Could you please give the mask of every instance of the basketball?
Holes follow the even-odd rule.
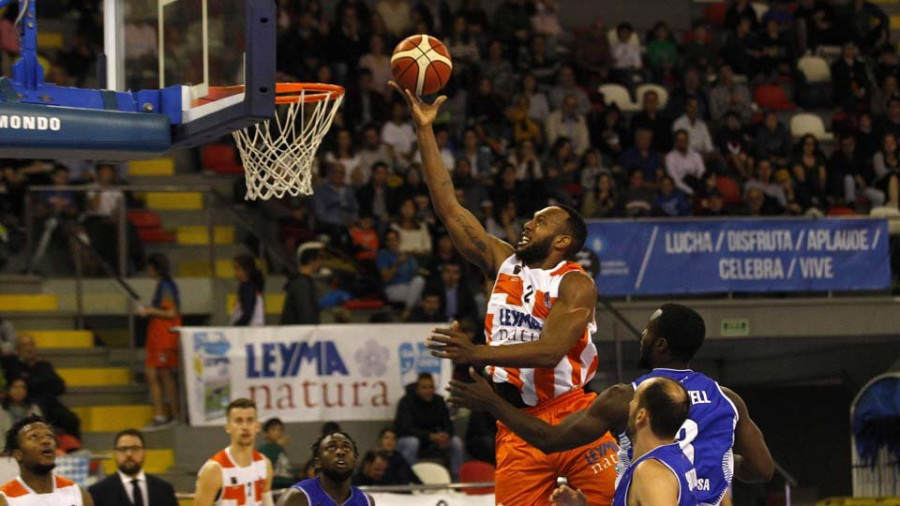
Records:
[[[450,54],[445,45],[438,38],[423,34],[410,36],[399,43],[394,50],[391,59],[391,67],[394,80],[403,88],[411,90],[417,95],[429,95],[440,91],[449,80],[452,70],[452,62]]]

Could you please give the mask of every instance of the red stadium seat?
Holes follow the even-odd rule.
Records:
[[[761,108],[782,111],[792,110],[795,109],[795,104],[791,103],[784,91],[780,86],[774,85],[759,85],[754,88],[754,100]]]
[[[717,176],[716,181],[717,189],[723,200],[727,204],[731,205],[739,203],[741,200],[741,192],[738,184],[732,177]]]
[[[239,174],[243,174],[243,168],[238,162],[236,147],[225,144],[212,144],[202,148],[201,155],[203,167],[216,173],[226,175]]]
[[[836,206],[837,207],[832,207],[828,210],[827,215],[830,216],[855,216],[857,213],[852,209],[848,207],[844,207]]]
[[[461,465],[459,473],[459,479],[461,483],[493,482],[495,478],[495,468],[491,464],[481,461],[468,461]],[[494,487],[485,488],[465,489],[466,495],[482,495],[494,493]]]
[[[343,303],[342,306],[349,310],[375,310],[383,308],[385,304],[381,299],[353,299]]]
[[[139,228],[138,233],[141,241],[145,243],[172,243],[176,241],[176,235],[172,232],[168,232],[160,228]]]
[[[143,228],[157,228],[161,226],[161,219],[157,214],[151,211],[141,210],[129,211],[129,221],[136,227],[140,229]]]
[[[717,3],[714,3],[707,6],[704,11],[704,22],[714,27],[722,27],[724,24],[726,14],[727,6],[725,2],[721,2]]]

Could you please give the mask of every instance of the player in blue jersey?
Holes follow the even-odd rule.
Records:
[[[633,445],[633,462],[619,474],[612,506],[696,506],[698,503],[693,491],[696,486],[696,473],[692,464],[684,454],[676,438],[690,411],[691,403],[688,392],[677,382],[663,376],[642,382],[636,390],[630,403],[626,433]],[[587,501],[583,495],[563,485],[552,494],[551,501],[555,506],[587,506]]]
[[[357,488],[351,486],[351,477],[355,469],[359,455],[356,444],[348,434],[341,432],[333,432],[321,437],[312,447],[316,477],[299,482],[282,494],[277,506],[374,506],[374,500]]]
[[[557,425],[551,425],[513,408],[493,393],[486,382],[471,370],[475,383],[451,382],[451,402],[475,409],[486,409],[525,440],[546,453],[561,451],[582,445],[608,430],[620,435],[620,459],[625,466],[629,459],[630,440],[624,432],[628,417],[628,407],[640,382],[651,377],[668,377],[681,383],[689,393],[692,403],[690,414],[679,435],[679,441],[687,457],[692,459],[697,472],[698,484],[695,494],[702,505],[730,504],[728,492],[733,478],[748,482],[770,480],[774,472],[774,464],[761,432],[750,417],[745,403],[737,394],[705,376],[690,369],[690,362],[703,343],[705,336],[705,325],[700,315],[690,308],[676,304],[663,304],[650,318],[641,338],[640,365],[653,370],[632,384],[615,385],[603,391],[586,410],[570,415]],[[595,465],[602,467],[612,464],[601,459]]]

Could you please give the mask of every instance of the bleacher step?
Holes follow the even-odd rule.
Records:
[[[42,281],[39,277],[31,275],[23,275],[5,274],[0,277],[0,293],[5,294],[39,294],[42,290]]]
[[[50,294],[0,294],[0,313],[25,312],[53,312],[59,310],[57,296]]]
[[[92,331],[80,330],[35,330],[21,331],[33,337],[39,350],[58,349],[79,349],[92,348],[94,345],[94,337]]]
[[[166,472],[174,463],[175,457],[175,453],[173,449],[167,448],[158,449],[148,447],[145,451],[145,461],[143,469],[146,473],[157,475]],[[102,468],[106,474],[112,474],[116,472],[116,464],[114,459],[102,461]],[[107,451],[111,453],[111,449]],[[105,453],[101,450],[100,453]]]
[[[68,388],[66,393],[62,396],[62,402],[68,407],[101,406],[134,405],[149,402],[149,396],[145,385],[121,385],[117,386],[79,387]]]
[[[130,428],[139,428],[147,425],[153,420],[153,408],[149,405],[119,405],[115,406],[84,406],[71,408],[80,419],[82,431],[86,433],[91,432],[114,432]]]
[[[143,431],[144,443],[146,448],[151,449],[160,449],[175,448],[175,443],[174,430],[161,430],[159,431]],[[82,442],[85,447],[95,449],[99,452],[99,449],[109,449],[113,447],[114,443],[114,439],[118,431],[101,432],[87,432],[82,435]],[[135,429],[141,430],[142,426],[134,426]]]
[[[43,349],[39,347],[39,352],[42,357],[50,362],[58,369],[73,370],[102,368],[106,368],[110,366],[109,351],[104,348],[74,348],[70,349],[60,348]]]
[[[4,320],[8,320],[14,325],[17,330],[41,330],[74,329],[76,322],[76,314],[72,311],[56,311],[38,312],[30,311],[24,312],[20,311],[10,312],[2,312]]]
[[[84,368],[58,368],[57,372],[64,380],[69,387],[119,386],[129,385],[131,381],[131,371],[126,367],[101,367],[93,368],[88,367]]]

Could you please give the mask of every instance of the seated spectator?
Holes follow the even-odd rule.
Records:
[[[890,45],[886,45],[880,51],[878,60],[874,72],[876,82],[882,83],[887,76],[893,76],[900,79],[900,60],[894,47]]]
[[[480,61],[479,47],[478,42],[469,29],[469,20],[458,12],[453,22],[452,32],[444,41],[450,54],[453,55],[454,66],[460,68],[460,74],[467,74],[473,71]]]
[[[318,295],[315,282],[312,276],[319,271],[321,264],[320,255],[321,243],[310,242],[302,245],[297,249],[296,255],[298,266],[298,275],[288,281],[284,303],[280,320],[280,325],[317,325],[319,321]]]
[[[412,18],[411,11],[411,6],[409,0],[380,0],[376,5],[375,10],[381,17],[384,21],[385,26],[391,35],[398,38],[406,36]]]
[[[416,305],[405,319],[406,322],[413,323],[448,323],[447,317],[442,313],[443,301],[440,289],[436,287],[428,288],[423,291],[421,301]]]
[[[131,504],[153,506],[178,506],[174,487],[168,482],[144,471],[147,455],[143,433],[135,429],[126,429],[117,433],[114,440],[116,472],[93,484],[88,490],[95,506],[119,506]]]
[[[599,175],[595,187],[586,191],[582,200],[581,213],[585,218],[610,218],[620,216],[619,200],[614,181],[611,174],[604,173]]]
[[[545,88],[552,86],[559,72],[560,62],[556,57],[555,52],[550,52],[546,46],[546,39],[542,36],[536,35],[532,37],[530,46],[521,45],[516,65],[520,73],[529,73],[533,75],[540,87]]]
[[[775,182],[781,186],[782,193],[785,197],[785,214],[796,216],[803,215],[811,206],[811,201],[809,195],[803,186],[796,185],[791,175],[785,168],[777,172],[775,176]]]
[[[316,229],[312,210],[313,200],[308,197],[294,197],[287,194],[280,198],[272,198],[258,203],[261,214],[260,232],[266,237],[277,237],[279,242],[283,247],[283,251],[289,254],[295,251],[298,245],[316,238]]]
[[[758,128],[755,139],[755,156],[758,158],[764,158],[769,159],[772,163],[778,167],[784,167],[788,166],[789,161],[792,149],[790,131],[784,125],[779,122],[777,114],[773,111],[767,111],[762,125]]]
[[[479,179],[489,176],[491,168],[492,158],[491,149],[486,145],[483,142],[475,128],[467,128],[463,134],[463,141],[461,149],[457,152],[455,158],[459,159],[463,158],[467,160],[471,169],[473,176]],[[455,168],[456,164],[452,163],[446,167],[449,170]]]
[[[370,36],[369,41],[369,51],[359,59],[359,71],[361,74],[363,69],[370,71],[375,90],[385,96],[389,93],[389,88],[387,83],[392,77],[390,56],[386,54],[385,40],[383,36],[377,33]],[[363,124],[372,120],[363,117]]]
[[[897,138],[894,134],[888,133],[883,136],[883,140],[882,147],[874,157],[873,163],[873,167],[875,175],[875,186],[886,195],[888,195],[892,179],[896,179],[900,173],[900,147]]]
[[[391,104],[391,119],[382,127],[380,140],[392,148],[396,169],[405,170],[411,162],[416,141],[416,135],[412,125],[409,120],[407,109],[404,103],[396,101]]]
[[[291,464],[285,448],[289,444],[290,436],[284,432],[284,423],[278,418],[271,418],[262,425],[264,442],[258,449],[271,463],[273,480],[272,485],[272,489],[280,489],[287,488],[293,485],[298,480],[291,470]]]
[[[663,20],[655,24],[651,32],[652,36],[648,38],[646,49],[647,57],[649,68],[652,73],[654,82],[666,84],[673,84],[675,79],[675,74],[678,70],[679,56],[679,51],[677,43],[673,40],[671,31],[668,26]]]
[[[811,205],[823,211],[828,208],[828,175],[827,162],[819,146],[818,140],[812,134],[807,134],[800,139],[796,154],[791,163],[795,187],[809,195]]]
[[[527,72],[522,76],[521,90],[519,94],[528,97],[529,110],[528,117],[540,125],[543,125],[550,113],[549,102],[546,95],[538,89],[538,82],[533,73]]]
[[[887,112],[886,116],[879,122],[878,130],[881,135],[892,133],[896,136],[900,136],[900,97],[896,97],[888,99]]]
[[[388,465],[388,457],[381,452],[376,450],[369,450],[364,455],[360,462],[359,467],[352,477],[351,482],[353,486],[370,486],[385,485],[384,480],[385,473]]]
[[[740,21],[745,19],[749,21],[751,29],[755,32],[759,27],[759,21],[750,0],[734,0],[729,6],[726,11],[723,28],[728,31],[736,31]]]
[[[603,19],[597,16],[589,28],[579,35],[576,39],[574,53],[574,61],[577,69],[583,80],[587,79],[591,86],[597,85],[607,80],[611,63],[610,45]]]
[[[371,69],[363,67],[359,69],[357,82],[355,86],[348,87],[343,107],[344,111],[344,117],[346,124],[351,125],[381,124],[388,120],[390,112],[390,106],[383,86],[376,79]]]
[[[829,174],[833,180],[833,193],[843,197],[847,205],[854,205],[857,201],[857,195],[861,196],[868,200],[871,206],[875,207],[883,205],[885,198],[884,193],[872,185],[875,179],[875,175],[871,163],[871,159],[867,159],[864,155],[857,151],[855,137],[852,133],[846,132],[840,135],[840,148],[834,151],[829,162]],[[843,184],[843,192],[838,188]]]
[[[510,165],[514,170],[515,175],[514,180],[521,181],[529,181],[538,180],[543,178],[543,172],[540,160],[536,154],[535,143],[527,139],[516,145],[516,147],[510,154],[507,160]],[[503,173],[508,167],[504,167],[501,171],[501,179]]]
[[[702,87],[701,74],[695,69],[685,69],[682,84],[671,92],[667,106],[667,117],[672,118],[677,118],[685,113],[686,105],[689,99],[695,98],[698,102],[698,117],[704,119],[709,117],[709,106],[707,97]]]
[[[760,159],[757,163],[756,170],[748,181],[745,182],[744,188],[745,192],[753,188],[757,188],[761,189],[767,198],[773,200],[779,209],[784,209],[787,205],[787,200],[782,185],[773,180],[773,176],[775,168],[770,160],[764,159]]]
[[[523,224],[517,219],[516,205],[514,201],[510,200],[505,200],[503,206],[494,206],[493,200],[486,200],[482,202],[482,207],[484,218],[484,227],[488,234],[498,238],[510,244],[515,244],[518,240],[521,234]]]
[[[752,156],[753,148],[751,140],[742,127],[739,116],[736,112],[730,111],[724,115],[724,125],[716,134],[716,144],[720,154],[724,157],[728,171],[742,179],[746,179],[749,175],[753,165]]]
[[[856,140],[857,150],[861,156],[871,160],[882,145],[882,140],[875,132],[873,128],[873,123],[871,114],[867,111],[862,111],[857,115],[856,122]]]
[[[414,164],[406,171],[404,183],[396,190],[396,199],[399,201],[404,201],[408,199],[415,199],[421,196],[429,196],[429,191],[427,186],[422,180],[420,168],[419,164]]]
[[[843,19],[847,20],[850,26],[851,36],[864,51],[869,51],[887,42],[890,25],[888,17],[880,7],[867,0],[852,0],[846,4],[842,13]]]
[[[673,124],[673,132],[678,131],[685,131],[688,135],[690,149],[698,153],[706,159],[714,153],[715,149],[713,145],[710,133],[705,121],[699,118],[699,100],[695,97],[689,97],[685,104],[685,113],[681,117],[677,118]]]
[[[685,68],[697,68],[704,74],[711,73],[713,63],[717,60],[717,53],[716,49],[713,45],[713,38],[704,24],[698,24],[693,31],[693,36],[691,41],[684,45],[683,50],[683,62]]]
[[[487,59],[480,64],[481,76],[489,80],[492,84],[492,90],[504,101],[508,101],[512,96],[515,91],[516,85],[516,75],[513,66],[510,62],[505,53],[505,49],[502,42],[498,40],[493,40],[488,47]],[[454,62],[456,57],[454,52]]]
[[[405,395],[398,401],[394,426],[397,430],[397,450],[412,466],[420,457],[449,459],[451,473],[455,480],[458,475],[463,456],[463,445],[461,439],[454,434],[454,427],[450,417],[449,410],[442,396],[436,394],[434,378],[430,373],[420,373],[416,382],[407,386]]]
[[[750,18],[740,18],[734,32],[729,35],[720,53],[721,58],[733,69],[736,74],[743,75],[751,79],[758,73],[763,53],[758,38],[754,35],[756,31],[752,26],[753,23]]]
[[[360,180],[362,184],[368,183],[375,166],[379,162],[385,164],[389,174],[392,173],[395,161],[393,150],[391,146],[381,140],[378,128],[373,124],[368,124],[363,128],[362,141],[362,145],[358,153],[360,160],[359,168],[361,176]]]
[[[673,179],[669,176],[663,176],[660,185],[660,194],[654,199],[653,204],[654,214],[661,216],[671,217],[686,216],[690,214],[690,206],[683,193],[676,189]]]
[[[701,208],[698,214],[699,216],[710,217],[723,217],[728,215],[729,213],[725,206],[724,200],[718,190],[710,190],[701,202]]]
[[[453,245],[449,236],[445,233],[437,237],[435,253],[429,258],[425,269],[427,273],[429,283],[433,284],[440,283],[443,263],[456,262],[463,266],[464,276],[469,274],[465,263]]]
[[[503,112],[506,101],[503,96],[496,92],[494,88],[494,84],[489,78],[483,77],[478,80],[478,86],[474,93],[468,96],[466,112],[467,120],[477,123],[485,124],[491,132],[499,132],[503,118]]]
[[[397,435],[395,429],[388,427],[381,430],[377,443],[377,450],[387,457],[388,464],[383,477],[383,483],[393,485],[421,484],[419,477],[415,474],[407,461],[400,453],[396,451],[397,443]]]
[[[621,23],[617,26],[616,37],[611,45],[612,65],[612,69],[610,75],[610,79],[632,90],[635,85],[636,77],[639,77],[643,64],[641,54],[641,48],[640,44],[633,44],[630,42],[634,31],[632,26],[627,23]]]
[[[529,110],[529,100],[526,95],[520,94],[515,96],[512,105],[506,108],[504,114],[508,122],[512,127],[512,142],[518,144],[525,142],[541,142],[542,140],[540,125],[528,116]]]
[[[735,82],[733,70],[729,65],[725,64],[720,66],[718,83],[712,90],[710,94],[710,106],[711,120],[715,123],[722,121],[727,112],[733,112],[737,114],[742,122],[748,122],[752,114],[752,98],[748,87],[744,84]]]
[[[781,214],[781,210],[775,201],[765,195],[761,188],[753,187],[745,192],[745,196],[746,212],[741,214],[746,214],[750,216],[773,216]]]
[[[378,235],[373,217],[367,214],[361,214],[357,223],[349,230],[353,247],[355,252],[354,256],[361,264],[366,265],[370,264],[374,268],[374,262],[376,258],[379,247]]]
[[[564,101],[570,94],[577,99],[577,107],[578,113],[584,116],[590,113],[592,106],[587,94],[576,82],[575,73],[572,67],[568,65],[563,65],[560,69],[557,83],[551,89],[549,95],[551,109],[561,109]]]
[[[873,89],[870,106],[872,114],[877,116],[881,116],[887,113],[888,107],[888,103],[890,99],[900,97],[900,87],[898,87],[898,77],[895,75],[886,75],[880,83],[879,87]]]
[[[623,200],[625,216],[630,218],[639,217],[645,217],[650,215],[652,207],[652,203],[655,198],[655,192],[647,187],[644,180],[643,172],[640,170],[633,170],[630,174],[629,183],[628,187],[624,193]]]
[[[389,221],[391,216],[396,209],[397,199],[396,191],[388,186],[389,169],[383,162],[378,162],[372,166],[372,175],[371,180],[356,191],[356,196],[359,206],[359,214],[369,216],[375,219],[380,229]]]
[[[2,409],[10,419],[10,425],[30,416],[44,416],[41,408],[29,398],[28,386],[25,378],[15,378],[9,383],[7,391],[2,403]]]
[[[798,23],[798,36],[802,49],[814,51],[820,46],[838,46],[843,43],[841,30],[835,9],[831,2],[818,0],[806,0],[795,10],[795,17]],[[802,38],[805,33],[805,40]]]
[[[796,59],[794,46],[783,32],[779,23],[776,19],[768,19],[765,23],[765,30],[759,38],[759,42],[762,54],[759,60],[759,70],[763,77],[769,79],[788,78],[792,76],[794,63]]]
[[[54,426],[77,439],[81,438],[80,427],[80,421],[74,413],[61,403],[60,397],[65,393],[66,387],[64,380],[60,377],[51,363],[39,358],[38,351],[34,339],[27,335],[21,335],[17,338],[15,354],[1,357],[2,370],[8,384],[12,384],[14,379],[23,378],[27,385],[27,394],[39,407],[47,419],[53,422]]]
[[[659,97],[656,91],[648,90],[643,94],[643,106],[642,110],[633,116],[631,122],[631,127],[632,137],[636,136],[637,131],[642,129],[653,131],[653,147],[660,153],[668,152],[671,148],[672,142],[672,134],[671,121],[660,108]]]
[[[590,149],[584,153],[581,159],[580,169],[580,184],[583,189],[592,188],[596,186],[597,178],[602,174],[611,174],[610,169],[604,166],[600,152],[595,149]]]
[[[687,195],[694,195],[694,187],[697,187],[706,170],[702,157],[690,147],[688,133],[684,130],[675,131],[675,148],[665,156],[666,173],[671,177],[676,187]]]
[[[376,264],[381,274],[381,279],[384,285],[385,295],[389,301],[404,304],[404,319],[415,306],[421,295],[425,284],[424,279],[418,275],[418,265],[414,257],[400,251],[400,235],[395,229],[389,229],[385,235],[385,248],[380,251],[376,260]]]
[[[263,274],[257,266],[254,258],[248,254],[241,254],[233,259],[235,277],[239,281],[238,296],[235,305],[232,309],[230,322],[231,326],[261,326],[265,324],[264,293],[265,282]]]
[[[0,315],[0,356],[14,353],[16,341],[16,332],[13,323],[9,320]],[[4,384],[5,382],[3,375],[0,375],[0,384]]]
[[[342,165],[334,164],[327,167],[327,180],[316,186],[313,197],[315,214],[321,232],[329,236],[332,244],[340,248],[347,249],[349,245],[348,227],[354,223],[358,215],[358,205],[353,188],[345,184],[346,172]]]
[[[441,264],[441,297],[444,302],[444,321],[462,320],[470,318],[475,319],[478,315],[478,310],[469,285],[463,277],[463,264],[458,261],[451,260]]]
[[[325,166],[337,164],[344,168],[345,176],[344,184],[357,187],[363,184],[361,168],[361,160],[357,153],[355,148],[351,130],[345,128],[341,128],[336,131],[335,138],[335,148],[326,152],[324,156]]]
[[[435,138],[442,161],[448,170],[453,167],[455,159],[455,154],[453,150],[450,146],[449,132],[446,128],[439,126],[434,128]],[[421,152],[417,144],[413,158],[413,162],[417,164],[422,164],[422,159]]]
[[[841,58],[833,63],[831,67],[832,83],[832,90],[835,106],[840,106],[846,113],[853,113],[862,108],[866,107],[870,101],[869,92],[870,85],[867,70],[864,63],[857,59],[857,46],[851,42],[844,44]]]
[[[452,175],[452,179],[456,190],[459,194],[459,200],[464,207],[477,215],[480,211],[480,207],[481,203],[488,199],[488,193],[486,188],[482,183],[480,178],[472,173],[472,167],[468,158],[458,158]]]

